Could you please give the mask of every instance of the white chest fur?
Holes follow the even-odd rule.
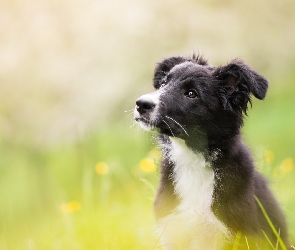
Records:
[[[222,240],[227,234],[227,229],[214,215],[211,209],[214,185],[214,173],[211,167],[202,154],[196,153],[189,149],[183,140],[172,138],[168,156],[175,165],[173,176],[175,191],[180,199],[180,204],[173,213],[161,219],[158,224],[158,231],[161,235],[161,242],[166,249],[220,249]]]

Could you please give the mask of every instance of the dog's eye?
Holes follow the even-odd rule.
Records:
[[[186,92],[185,91],[185,96],[189,98],[196,98],[197,96],[197,92],[194,90],[190,90]]]

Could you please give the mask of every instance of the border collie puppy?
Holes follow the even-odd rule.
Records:
[[[248,149],[243,143],[241,137],[241,127],[243,123],[243,114],[246,114],[248,102],[251,104],[251,94],[258,99],[264,99],[268,86],[267,80],[248,66],[242,60],[236,59],[224,66],[216,67],[211,67],[203,57],[193,55],[192,57],[173,57],[165,59],[156,66],[154,74],[153,85],[157,91],[142,96],[137,100],[134,112],[135,119],[141,127],[147,130],[156,130],[159,134],[158,138],[162,149],[163,157],[160,170],[161,176],[154,206],[159,236],[165,249],[192,249],[196,250],[227,249],[274,249],[278,243],[279,249],[283,243],[288,246],[287,229],[284,216],[277,202],[268,187],[265,179],[255,169],[253,160]],[[277,231],[280,236],[280,242],[269,225],[256,199],[260,201]]]

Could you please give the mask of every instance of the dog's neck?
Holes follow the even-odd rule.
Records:
[[[194,153],[203,155],[206,161],[210,161],[215,160],[217,156],[227,155],[228,152],[231,148],[236,147],[239,142],[241,142],[241,134],[238,132],[233,134],[224,136],[211,136],[204,133],[196,136],[190,136],[185,139],[182,139],[168,136],[161,134],[158,136],[160,144],[164,151],[164,153],[171,148],[171,140],[178,141],[182,141],[182,144],[189,148]]]

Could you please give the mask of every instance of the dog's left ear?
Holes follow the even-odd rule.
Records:
[[[159,89],[161,85],[161,82],[163,79],[171,69],[175,66],[184,62],[188,61],[189,60],[183,57],[171,57],[165,59],[161,62],[157,64],[157,65],[154,72],[153,84],[156,89]]]
[[[236,59],[226,65],[216,68],[213,73],[213,76],[217,78],[220,89],[221,98],[225,109],[233,110],[236,106],[240,110],[246,113],[247,109],[247,105],[251,100],[250,94],[252,94],[257,98],[261,100],[265,97],[268,87],[268,82],[266,78],[256,72],[247,65],[241,60]]]

